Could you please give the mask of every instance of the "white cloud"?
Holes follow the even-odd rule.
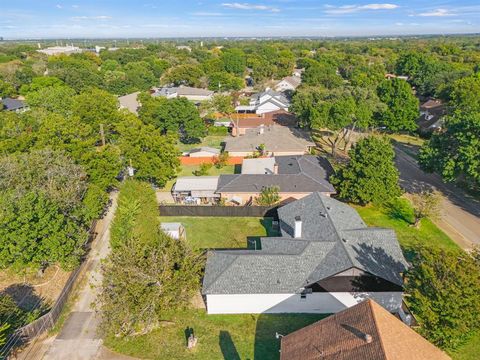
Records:
[[[457,15],[453,13],[446,9],[442,9],[441,8],[430,11],[421,13],[419,13],[418,16],[427,17],[441,17],[449,16],[453,16]]]
[[[98,16],[79,16],[71,17],[72,20],[77,20],[75,21],[82,20],[109,20],[113,17],[110,16],[102,15]]]
[[[57,3],[56,8],[61,9],[64,7],[60,4],[58,4]]]
[[[232,9],[247,10],[257,10],[274,12],[278,12],[280,11],[278,8],[270,6],[265,5],[261,5],[246,3],[239,3],[236,2],[232,3],[222,3],[221,5],[224,7]]]
[[[385,3],[371,3],[373,4],[359,5],[348,5],[338,6],[326,5],[327,10],[325,12],[328,14],[343,14],[354,13],[362,11],[377,10],[393,10],[399,8],[399,6],[395,4]]]
[[[72,8],[77,9],[81,6],[78,5],[72,5]]]

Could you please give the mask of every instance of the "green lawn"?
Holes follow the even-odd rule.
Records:
[[[321,319],[326,315],[295,314],[227,315],[207,315],[204,310],[185,310],[164,318],[171,322],[147,335],[128,339],[111,338],[106,340],[106,345],[116,351],[133,356],[151,359],[189,359],[210,360],[214,359],[243,360],[275,360],[279,359],[279,347],[280,341],[275,338],[275,332],[285,335]],[[197,347],[192,350],[186,350],[186,328],[192,328],[198,339]]]
[[[219,169],[214,166],[208,172],[207,176],[214,176],[224,174],[234,174],[240,172],[240,166],[232,165],[227,165]],[[178,171],[177,177],[186,176],[194,176],[194,172],[200,168],[200,165],[181,165],[179,173]],[[168,181],[164,188],[161,189],[161,191],[171,191],[173,186],[177,179],[173,179]]]
[[[201,142],[196,144],[186,144],[179,142],[177,143],[177,147],[181,152],[186,151],[194,148],[203,147],[211,147],[220,149],[222,148],[221,144],[224,140],[226,136],[227,135],[209,135],[204,138],[203,138]]]
[[[160,217],[160,222],[179,222],[183,224],[186,230],[187,237],[187,241],[194,249],[221,248],[245,248],[249,245],[253,247],[255,239],[261,236],[274,235],[271,229],[272,223],[272,218],[236,217]]]
[[[404,250],[407,251],[414,245],[420,243],[433,245],[450,249],[459,249],[458,245],[434,224],[428,219],[422,219],[420,227],[416,228],[401,219],[393,218],[383,211],[373,206],[363,207],[355,206],[356,209],[367,224],[367,225],[371,226],[391,228],[395,230],[399,241]]]
[[[475,360],[479,359],[480,355],[480,332],[478,332],[468,340],[465,344],[460,347],[454,352],[450,353],[450,354],[454,360]]]

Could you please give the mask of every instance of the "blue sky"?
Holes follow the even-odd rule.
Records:
[[[0,35],[7,39],[73,37],[81,38],[108,37],[256,36],[353,36],[448,33],[465,33],[480,32],[480,1],[465,0],[451,1],[420,0],[416,1],[376,0],[371,1],[349,0],[272,0],[237,2],[229,0],[143,0],[130,1],[120,0],[79,0],[75,1],[59,0],[17,0],[13,1],[1,0],[0,9]]]

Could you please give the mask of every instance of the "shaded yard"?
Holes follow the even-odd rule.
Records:
[[[178,222],[182,223],[186,230],[187,238],[187,242],[195,249],[220,248],[245,248],[249,245],[253,248],[255,240],[262,236],[275,235],[272,230],[272,218],[240,217],[160,217],[160,222]]]
[[[224,140],[226,136],[227,135],[209,135],[205,137],[204,137],[200,143],[192,144],[186,144],[179,142],[177,143],[177,147],[181,152],[186,151],[194,148],[203,147],[211,147],[221,149],[223,145],[221,145]]]
[[[475,333],[465,344],[461,346],[454,352],[450,353],[450,354],[454,360],[476,360],[479,358],[480,350],[480,332]]]
[[[325,317],[325,315],[299,314],[264,314],[256,315],[252,314],[234,315],[207,315],[204,310],[186,310],[164,317],[169,323],[147,335],[126,339],[111,338],[106,340],[106,345],[114,350],[128,355],[152,359],[197,359],[204,360],[219,359],[238,360],[242,359],[259,360],[279,360],[279,349],[280,341],[275,336],[276,332],[285,335],[290,333]],[[186,328],[192,328],[194,333],[199,338],[196,348],[192,350],[186,350]]]
[[[364,220],[369,226],[384,227],[394,229],[396,233],[401,246],[408,254],[408,250],[414,245],[419,244],[424,244],[442,247],[448,249],[459,249],[458,245],[450,239],[447,235],[428,219],[422,219],[420,228],[416,228],[401,219],[393,218],[385,211],[373,206],[362,207],[354,206]]]

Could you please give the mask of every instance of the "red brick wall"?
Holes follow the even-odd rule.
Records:
[[[203,163],[210,163],[214,164],[216,158],[214,157],[208,157],[203,158],[195,157],[181,156],[183,157],[179,157],[181,165],[199,165]],[[228,161],[227,162],[228,165],[235,165],[242,164],[243,162],[244,157],[229,157]]]

